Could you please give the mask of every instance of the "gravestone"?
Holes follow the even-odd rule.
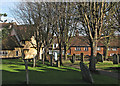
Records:
[[[81,62],[85,61],[84,60],[84,55],[85,54],[81,53]]]
[[[76,58],[75,54],[73,54],[72,59],[69,60],[73,63],[74,63]]]
[[[99,53],[97,53],[97,61],[99,62],[103,62],[103,55]]]
[[[80,62],[80,67],[82,75],[82,79],[87,82],[92,83],[94,83],[94,81],[90,72],[89,68],[82,62]]]
[[[118,54],[119,60],[119,64],[120,62],[120,54]]]
[[[119,56],[116,54],[114,54],[113,57],[113,64],[118,64],[119,62]]]

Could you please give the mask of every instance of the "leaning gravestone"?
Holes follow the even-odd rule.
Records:
[[[113,64],[119,64],[119,56],[115,54],[113,56]]]
[[[92,83],[94,83],[94,81],[90,72],[90,71],[86,65],[82,62],[80,62],[80,67],[82,75],[82,79],[87,82]]]
[[[103,55],[99,53],[97,53],[97,61],[99,62],[103,62]]]

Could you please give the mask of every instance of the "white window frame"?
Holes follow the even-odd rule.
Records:
[[[84,47],[84,51],[88,51],[88,47]]]
[[[81,47],[76,47],[75,50],[77,51],[81,51]]]
[[[16,52],[16,56],[19,56],[19,51],[17,51]],[[18,55],[17,53],[18,52]]]
[[[2,56],[7,56],[8,55],[8,51],[3,51],[2,54]]]
[[[109,51],[112,49],[108,48],[108,52]]]
[[[100,51],[101,49],[101,47],[97,47],[97,50]]]
[[[111,49],[114,51],[117,51],[117,48],[115,47]]]

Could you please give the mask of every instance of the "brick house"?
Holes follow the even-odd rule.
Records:
[[[85,56],[91,55],[91,48],[89,42],[90,41],[86,38],[82,36],[74,36],[76,37],[72,37],[69,43],[70,43],[69,50],[68,48],[67,54],[69,55],[73,55],[73,54],[77,55],[81,55],[79,54],[84,53]],[[120,46],[119,42],[120,44],[120,39],[116,40],[118,39],[112,39],[110,42],[108,50],[108,56],[112,56],[114,54],[120,54]],[[98,41],[97,52],[98,53],[99,53],[103,55],[105,54],[105,45],[100,41],[99,43]],[[59,49],[58,45],[57,41],[53,41],[53,47],[53,52],[57,52],[59,55]],[[64,55],[64,48],[62,48],[63,52]],[[54,47],[56,44],[58,46]],[[54,40],[56,40],[55,38]],[[119,36],[118,37],[119,39]]]

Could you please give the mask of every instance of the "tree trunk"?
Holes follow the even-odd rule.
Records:
[[[64,60],[68,59],[67,58],[67,56],[66,53],[67,55],[66,49],[66,45],[64,45]]]
[[[33,59],[33,67],[37,66],[36,65],[36,55]]]
[[[94,40],[91,44],[91,54],[89,67],[90,71],[95,71],[96,69],[96,65],[95,67],[96,62],[94,61],[96,61],[95,57],[96,59],[97,49],[97,42],[95,41]]]
[[[104,59],[105,61],[108,57],[108,46],[109,45],[105,46],[105,54]]]
[[[60,53],[59,51],[60,57],[59,55],[60,66],[63,65],[62,62],[62,52],[61,45],[61,41],[59,44],[59,49]]]

